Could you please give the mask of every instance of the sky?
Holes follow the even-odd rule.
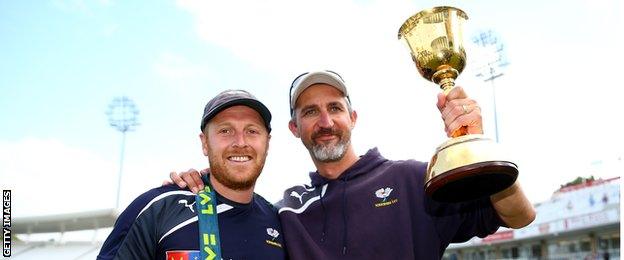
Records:
[[[56,0],[48,1],[1,1],[0,9],[0,188],[12,190],[13,217],[58,214],[116,207],[122,134],[109,126],[106,111],[114,98],[125,96],[132,99],[139,111],[136,130],[126,133],[120,204],[122,209],[137,196],[167,180],[170,171],[207,168],[207,159],[202,155],[198,133],[204,105],[212,97],[225,89],[246,89],[271,108],[273,129],[267,162],[255,190],[272,202],[278,201],[286,187],[308,182],[308,172],[315,169],[302,143],[289,132],[287,92],[294,77],[309,70],[330,69],[340,73],[348,85],[352,103],[359,117],[351,139],[358,155],[376,146],[386,158],[398,160],[413,159],[428,161],[437,146],[447,139],[435,104],[438,87],[419,76],[405,44],[397,39],[398,29],[407,18],[421,10],[447,4],[464,10],[469,16],[463,33],[469,63],[456,82],[481,104],[486,135],[495,139],[493,96],[496,101],[499,144],[511,153],[520,170],[519,181],[531,202],[546,201],[557,188],[579,176],[612,177],[622,175],[624,151],[620,72],[624,58],[622,51],[623,2],[617,0],[523,1],[392,1],[370,0],[336,1],[216,1],[182,0],[172,1]],[[492,55],[471,40],[486,31],[492,31],[503,48],[506,65],[501,76],[491,83],[476,75]]]

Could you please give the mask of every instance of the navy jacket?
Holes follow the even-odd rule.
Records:
[[[199,258],[199,228],[195,204],[195,195],[187,190],[182,190],[173,184],[153,189],[141,195],[130,204],[117,220],[113,230],[103,245],[97,259],[194,259]],[[219,229],[223,259],[285,259],[286,255],[281,227],[277,215],[276,209],[261,196],[254,194],[252,202],[248,204],[242,204],[231,201],[217,194],[218,207],[217,205]]]
[[[311,186],[306,185],[296,186],[285,191],[283,200],[278,203],[280,217],[291,259],[440,259],[449,243],[465,241],[475,236],[483,237],[494,232],[503,224],[488,198],[481,199],[465,203],[443,204],[431,200],[424,193],[424,176],[427,164],[413,160],[401,161],[391,161],[383,158],[375,148],[370,150],[336,180],[326,180],[316,172],[311,173]]]

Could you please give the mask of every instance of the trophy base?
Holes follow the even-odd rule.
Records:
[[[485,136],[478,134],[472,134],[456,137],[448,140],[438,147],[428,166],[425,182],[425,192],[435,200],[443,202],[455,202],[472,200],[481,197],[488,196],[503,190],[514,183],[518,175],[518,169],[502,147]]]
[[[425,192],[436,201],[445,202],[454,202],[467,201],[483,197],[492,195],[509,187],[516,181],[518,174],[518,169],[516,165],[510,162],[504,161],[491,161],[487,162],[480,162],[460,167],[438,175],[426,182],[425,187]]]

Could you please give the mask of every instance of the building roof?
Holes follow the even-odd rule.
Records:
[[[113,209],[105,209],[101,210],[89,211],[82,212],[44,216],[24,217],[14,218],[12,221],[12,226],[11,230],[16,234],[49,233],[54,232],[65,232],[83,230],[90,230],[109,227],[112,227],[118,215],[117,211]]]
[[[574,191],[591,187],[604,184],[610,182],[615,181],[620,179],[619,175],[618,177],[614,177],[612,178],[606,179],[588,180],[581,183],[569,186],[563,187],[558,190],[553,194],[559,194]]]

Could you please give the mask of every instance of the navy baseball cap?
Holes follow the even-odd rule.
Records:
[[[271,132],[270,122],[272,117],[269,109],[254,96],[248,92],[243,90],[226,90],[216,96],[207,103],[204,109],[204,113],[202,118],[200,131],[203,131],[207,123],[220,112],[230,107],[238,105],[243,105],[251,108],[255,110],[260,114],[269,133]]]

